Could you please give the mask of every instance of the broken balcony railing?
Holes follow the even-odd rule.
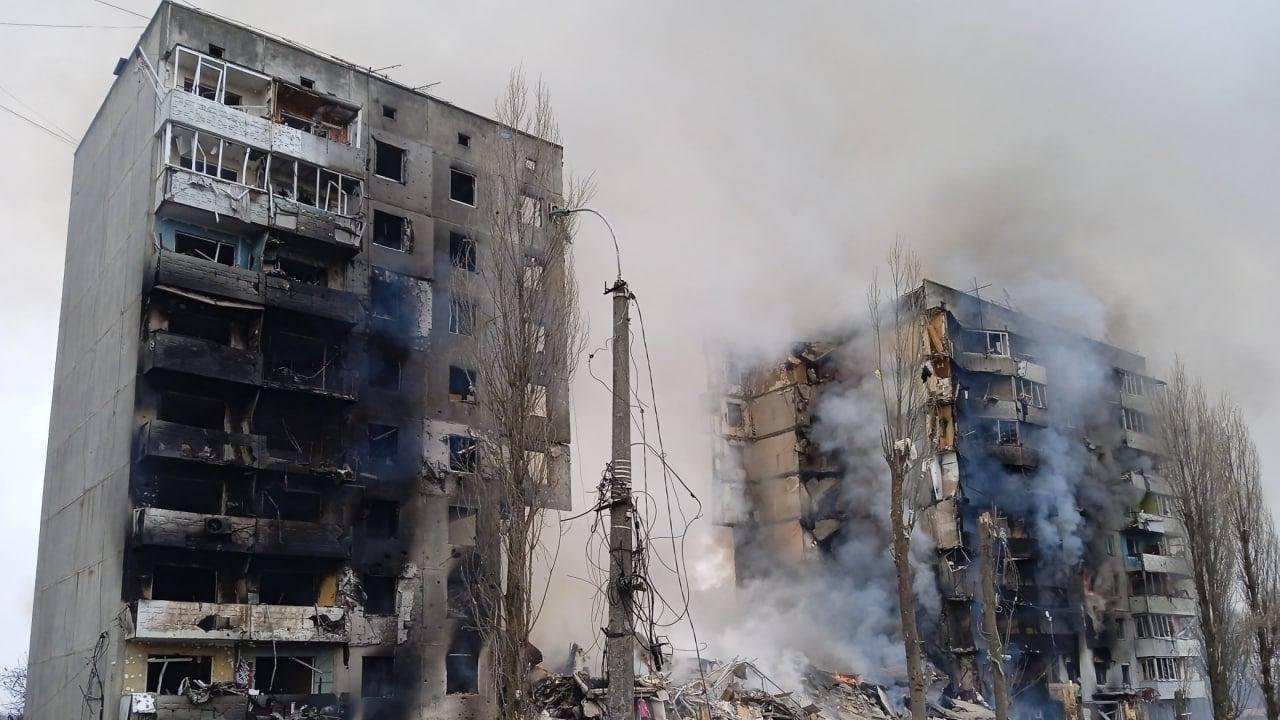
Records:
[[[314,91],[178,45],[176,49],[170,88],[190,93],[252,115],[342,144],[359,146],[361,113],[359,108],[334,98]]]
[[[168,151],[167,165],[188,170],[224,181],[245,189],[236,196],[253,191],[266,191],[272,197],[296,202],[335,214],[350,217],[360,213],[363,199],[363,182],[356,178],[286,156],[249,147],[213,134],[169,122],[166,126]]]

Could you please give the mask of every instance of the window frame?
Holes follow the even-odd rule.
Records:
[[[478,175],[456,167],[450,167],[450,182],[449,197],[450,201],[466,207],[474,208],[478,207]],[[460,175],[470,178],[471,182],[471,194],[472,202],[468,203],[455,197],[454,188],[454,175]]]

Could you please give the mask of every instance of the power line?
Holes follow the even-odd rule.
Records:
[[[15,27],[44,28],[77,29],[142,29],[146,26],[95,25],[30,23],[18,22],[0,21],[0,26]]]
[[[39,129],[53,137],[74,147],[77,146],[75,142],[61,135],[42,124],[2,104],[0,104],[0,110],[7,112]]]
[[[70,140],[75,142],[76,138],[70,133],[58,125],[51,119],[45,116],[36,109],[26,103],[20,98],[13,93],[0,85],[0,92],[10,97],[30,113],[46,123]]]
[[[108,2],[104,0],[91,0],[94,2],[130,14],[148,21],[152,18],[148,16]]]

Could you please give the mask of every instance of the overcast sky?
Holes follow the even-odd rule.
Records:
[[[711,335],[767,347],[858,312],[869,272],[897,236],[923,253],[927,275],[954,286],[992,283],[991,296],[1147,355],[1157,373],[1179,352],[1214,390],[1235,394],[1253,423],[1274,498],[1280,457],[1276,378],[1280,373],[1280,336],[1265,309],[1276,303],[1280,258],[1275,243],[1280,136],[1280,10],[1272,3],[862,3],[699,2],[462,3],[208,0],[201,7],[371,67],[399,64],[389,75],[467,107],[487,113],[510,68],[518,64],[550,83],[558,108],[570,170],[595,173],[600,191],[593,205],[609,216],[623,243],[623,271],[643,304],[671,461],[700,492],[708,486],[701,345]],[[0,662],[15,662],[26,650],[70,183],[72,148],[0,111],[0,139],[7,162],[0,174],[0,209],[6,222],[0,298],[6,308],[0,444],[6,463],[0,506],[8,535],[0,550],[7,574],[0,592]],[[117,57],[128,55],[140,29],[55,29],[0,26],[0,104],[27,113],[13,95],[74,135],[81,134],[106,92]],[[608,451],[606,392],[584,372],[577,388],[576,503],[583,508]],[[613,271],[602,227],[585,217],[578,245],[583,296],[597,345],[608,332],[608,300],[599,294]],[[2,3],[0,22],[141,26],[142,20],[87,0],[49,0],[43,3]],[[568,557],[554,598],[559,608],[576,605],[591,589],[565,576],[582,560]],[[554,642],[588,638],[592,623],[557,611]],[[118,1],[147,15],[154,9],[136,0]]]

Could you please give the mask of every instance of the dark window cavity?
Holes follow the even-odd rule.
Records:
[[[366,615],[395,615],[396,578],[387,576],[364,575],[363,582],[366,599],[364,605]]]
[[[397,115],[397,109],[391,106],[383,105],[382,108],[382,113],[384,118],[392,120],[395,120]]]
[[[175,237],[175,251],[182,254],[229,266],[236,266],[236,244],[228,242],[208,239],[179,233]]]
[[[214,430],[224,430],[226,419],[226,402],[218,398],[175,392],[166,392],[161,396],[158,416],[160,420]]]
[[[387,463],[393,463],[398,458],[399,444],[399,427],[370,423],[368,428],[369,455],[372,460]]]
[[[476,468],[476,442],[473,437],[461,435],[448,435],[449,469],[456,472],[474,472]]]
[[[468,148],[471,146],[471,136],[465,133],[458,133],[457,138],[457,142],[460,146]]]
[[[374,244],[399,251],[405,251],[406,218],[382,211],[374,210],[374,231],[373,240]]]
[[[212,658],[208,656],[164,655],[147,655],[147,692],[165,695],[176,695],[184,680],[190,681],[199,680],[206,683],[211,682]]]
[[[449,366],[449,400],[454,402],[476,403],[475,375],[474,371],[455,366]]]
[[[315,84],[313,79],[305,77],[300,77],[300,85],[305,88],[310,89],[314,89]]]
[[[298,657],[279,655],[257,657],[255,662],[254,675],[254,685],[259,691],[276,694],[296,694],[303,695],[312,693],[314,657]]]
[[[366,656],[362,658],[361,675],[361,697],[390,697],[394,695],[394,662],[392,656]]]
[[[446,694],[468,694],[477,692],[478,658],[481,643],[479,633],[475,628],[465,626],[458,629],[446,657]]]
[[[375,274],[371,276],[370,289],[370,301],[372,314],[376,317],[394,319],[399,317],[400,289],[400,284],[383,275]]]
[[[269,572],[263,571],[259,577],[259,604],[302,606],[314,605],[318,598],[318,576],[309,573]]]
[[[450,170],[450,198],[455,201],[472,207],[476,207],[476,176],[455,168]]]
[[[159,565],[155,567],[153,574],[151,599],[185,602],[217,602],[217,572],[213,568]]]
[[[402,357],[396,349],[382,344],[376,343],[370,346],[369,358],[369,385],[374,388],[388,390],[399,390],[401,383]]]
[[[376,141],[376,158],[375,173],[381,177],[399,182],[403,181],[405,151],[401,148],[389,144],[382,141]]]
[[[208,53],[211,57],[220,59],[224,57],[225,49],[214,44],[208,44]]]
[[[473,239],[456,232],[450,232],[450,258],[453,267],[472,272],[476,272],[476,245]]]

